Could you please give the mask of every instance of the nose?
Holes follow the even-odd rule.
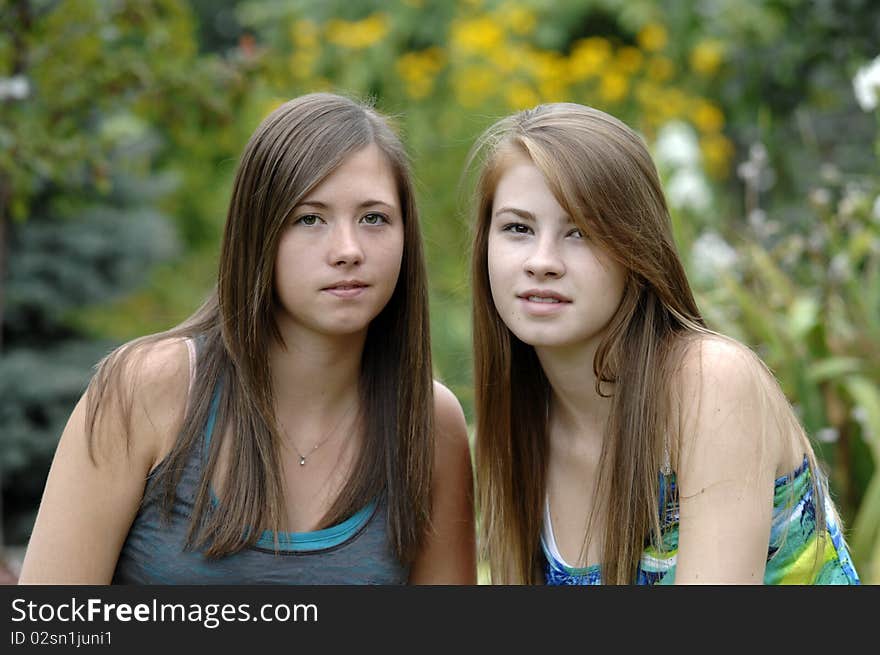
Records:
[[[559,278],[565,274],[565,265],[557,244],[552,235],[548,234],[536,242],[534,247],[524,262],[524,269],[527,275],[538,279]]]
[[[331,232],[330,238],[331,242],[328,251],[329,262],[332,266],[340,267],[360,265],[364,258],[364,254],[354,226],[340,221]]]

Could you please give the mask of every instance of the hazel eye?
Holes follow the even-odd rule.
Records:
[[[582,239],[586,238],[584,234],[580,228],[575,228],[570,231],[567,235],[578,239]]]
[[[308,214],[301,216],[294,221],[294,225],[302,225],[311,227],[317,225],[321,220],[319,216],[312,214]]]
[[[520,235],[524,235],[529,234],[532,232],[531,228],[527,225],[520,223],[510,223],[503,226],[502,230],[513,234]]]
[[[368,225],[378,225],[390,223],[388,219],[385,215],[378,213],[369,213],[361,218],[361,222]]]

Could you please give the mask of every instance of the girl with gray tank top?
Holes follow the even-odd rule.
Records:
[[[252,135],[239,162],[226,222],[215,290],[195,314],[173,329],[126,343],[103,359],[60,438],[21,572],[20,583],[87,584],[327,584],[474,583],[476,578],[470,459],[463,413],[457,398],[431,375],[426,273],[409,165],[403,146],[385,118],[370,107],[342,96],[323,93],[297,97],[272,112]]]

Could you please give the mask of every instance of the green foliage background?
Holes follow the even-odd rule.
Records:
[[[25,543],[57,438],[96,361],[115,343],[172,326],[193,312],[213,284],[218,246],[237,157],[252,130],[273,107],[298,94],[325,89],[374,98],[379,109],[395,116],[414,161],[431,278],[432,332],[437,375],[455,391],[472,419],[468,246],[470,232],[467,176],[461,176],[470,144],[495,118],[542,101],[568,100],[593,105],[619,116],[643,133],[655,152],[671,199],[677,241],[709,323],[756,349],[776,373],[826,464],[847,525],[857,567],[865,581],[880,582],[880,359],[880,208],[878,111],[860,108],[852,91],[855,72],[880,53],[880,7],[866,0],[705,0],[699,3],[638,0],[454,0],[296,0],[142,0],[6,0],[0,7],[0,240],[2,341],[0,363],[0,454],[6,542]],[[689,157],[663,155],[673,131],[690,146]]]

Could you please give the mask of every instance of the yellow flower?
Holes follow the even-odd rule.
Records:
[[[573,47],[568,61],[570,77],[576,81],[583,80],[598,74],[602,69],[611,56],[611,47],[608,41],[600,37],[593,37],[577,41]]]
[[[568,71],[567,63],[565,59],[560,53],[553,51],[534,50],[530,54],[530,68],[538,80],[542,82],[548,82],[564,84],[567,77]]]
[[[508,105],[511,110],[517,111],[533,107],[540,102],[540,98],[530,86],[520,81],[515,81],[509,85],[506,91],[505,96]]]
[[[639,32],[637,36],[637,41],[643,50],[650,51],[658,51],[663,49],[666,45],[668,41],[668,35],[666,29],[661,24],[651,23],[643,27]]]
[[[567,86],[560,81],[552,80],[539,82],[538,87],[542,101],[547,102],[562,102],[568,100]]]
[[[629,85],[627,78],[623,75],[613,71],[609,71],[602,75],[599,91],[600,96],[604,101],[612,103],[622,100],[626,95]]]
[[[472,108],[480,105],[490,96],[497,83],[497,75],[490,69],[480,66],[468,66],[457,72],[453,79],[453,86],[457,101],[464,107]]]
[[[724,127],[724,116],[721,110],[715,105],[707,101],[701,100],[696,103],[691,116],[694,123],[702,132],[718,132]]]
[[[668,58],[660,56],[651,59],[647,65],[647,72],[650,79],[657,82],[663,82],[671,78],[674,73],[674,63]]]
[[[711,134],[701,139],[700,144],[701,152],[706,171],[715,178],[722,178],[726,176],[729,170],[730,162],[734,153],[734,148],[731,142],[726,138],[719,134]]]
[[[465,54],[487,54],[500,45],[504,37],[503,30],[493,19],[487,16],[472,19],[453,22],[451,30],[451,43],[454,48]]]
[[[697,44],[690,54],[690,65],[693,71],[701,75],[708,76],[712,75],[719,69],[723,56],[723,44],[716,40],[705,40]]]
[[[443,52],[440,48],[432,47],[422,51],[405,53],[396,63],[396,69],[399,75],[405,82],[407,94],[414,99],[420,99],[429,95],[433,89],[435,76],[443,67],[445,60]]]
[[[661,90],[659,95],[656,100],[658,113],[665,122],[674,118],[680,118],[684,117],[685,111],[689,104],[688,99],[685,93],[675,88],[667,88]]]
[[[508,2],[499,7],[496,13],[501,19],[504,25],[513,33],[519,35],[525,35],[532,32],[536,23],[536,17],[532,11],[513,2]]]
[[[641,82],[636,86],[634,94],[639,103],[646,107],[654,108],[658,106],[661,101],[662,89],[658,86],[650,82]]]
[[[389,19],[383,14],[375,13],[360,21],[353,22],[337,19],[330,20],[327,24],[326,31],[328,41],[339,46],[355,50],[368,48],[382,40],[387,34],[389,30]]]
[[[319,31],[318,27],[314,21],[307,19],[301,19],[292,23],[290,33],[291,38],[296,47],[303,48],[310,48],[318,46],[318,37]]]
[[[640,67],[644,58],[642,53],[639,49],[629,46],[618,49],[616,60],[616,64],[622,72],[630,74],[635,73]]]
[[[488,59],[499,72],[507,74],[513,73],[520,69],[524,61],[521,50],[517,53],[515,48],[496,48],[487,55]]]

